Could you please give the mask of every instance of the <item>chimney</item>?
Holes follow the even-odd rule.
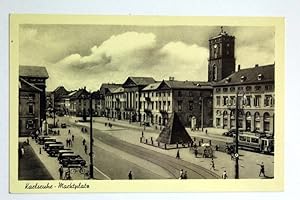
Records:
[[[171,77],[170,75],[169,80],[170,81],[174,81],[174,77]]]
[[[238,71],[240,71],[240,64],[238,64],[237,72]]]
[[[259,65],[257,64],[255,64],[255,67],[259,67]]]
[[[86,86],[84,86],[84,90],[86,90]]]

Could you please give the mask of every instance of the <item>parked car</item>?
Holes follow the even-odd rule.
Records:
[[[49,144],[47,149],[46,150],[47,153],[51,156],[56,156],[58,153],[58,151],[64,148],[64,145],[60,143],[57,143],[53,144]]]
[[[39,144],[44,144],[46,138],[51,138],[48,136],[40,135],[36,138],[36,142]]]
[[[59,159],[60,165],[61,163],[63,167],[68,167],[68,165],[81,164],[79,165],[84,166],[86,165],[86,161],[79,155],[71,154],[63,154],[61,157],[60,161]]]
[[[61,128],[66,128],[67,127],[66,123],[61,123]]]
[[[64,154],[73,154],[74,152],[70,149],[62,149],[58,151],[58,155],[57,158],[58,160],[62,158],[60,157]]]
[[[48,148],[50,144],[64,144],[61,142],[55,142],[51,141],[49,142],[45,142],[44,147],[43,147],[46,151],[47,149]]]
[[[225,132],[222,134],[223,136],[232,137],[235,135],[235,131],[237,130],[233,129],[230,129],[229,131]]]

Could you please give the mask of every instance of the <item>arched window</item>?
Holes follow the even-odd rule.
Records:
[[[213,81],[217,81],[218,74],[217,67],[216,65],[213,65]]]
[[[251,131],[251,113],[249,112],[247,112],[245,116],[246,124],[246,129],[247,131]]]
[[[264,113],[263,117],[264,129],[264,133],[266,130],[266,132],[270,131],[270,115],[267,111],[266,113]]]
[[[259,131],[261,126],[260,117],[260,115],[257,111],[254,115],[254,119],[255,129],[257,131]]]
[[[223,129],[226,128],[228,128],[228,115],[227,111],[224,111],[223,114]]]

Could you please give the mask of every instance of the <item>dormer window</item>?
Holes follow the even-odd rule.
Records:
[[[229,83],[231,80],[231,78],[226,78],[225,81],[227,83]]]
[[[241,76],[240,81],[243,82],[247,79],[246,78],[245,76]]]
[[[262,80],[263,79],[263,75],[262,74],[258,74],[257,78],[258,80]]]

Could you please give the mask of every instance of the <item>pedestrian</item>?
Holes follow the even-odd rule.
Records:
[[[83,146],[85,146],[86,142],[86,140],[84,138],[82,142]]]
[[[144,132],[142,130],[142,137],[144,137]]]
[[[261,166],[260,167],[259,178],[261,175],[262,174],[265,178],[265,169],[263,161],[261,164],[257,164]]]
[[[64,169],[63,171],[63,166],[61,165],[58,171],[59,171],[60,178],[62,181],[63,177],[63,175]]]
[[[187,179],[187,171],[185,171],[183,175],[183,179]]]
[[[26,142],[27,140],[27,145],[29,145],[29,138],[27,138],[27,139]]]
[[[205,133],[207,136],[208,132],[207,129],[205,129]]]
[[[179,179],[183,179],[183,169],[181,169],[180,172]]]
[[[67,180],[71,180],[70,168],[69,170],[69,167],[65,173],[65,175],[64,179]]]
[[[42,150],[40,146],[39,150],[39,154],[42,154]]]
[[[71,148],[73,144],[71,138],[69,138],[69,145]]]
[[[25,150],[23,146],[21,146],[21,157],[23,157],[25,153]]]
[[[82,126],[81,131],[82,132],[84,132],[84,128]]]
[[[19,157],[20,158],[22,158],[22,154],[20,146],[18,149]]]
[[[87,133],[87,128],[85,128],[85,132]]]
[[[57,133],[57,135],[60,135],[60,130],[58,130]]]
[[[219,150],[219,146],[217,144],[215,147],[216,152],[217,151]]]
[[[72,133],[72,142],[74,142],[74,135]]]
[[[132,171],[129,171],[128,175],[128,179],[131,180],[133,179],[133,176]]]
[[[87,154],[87,145],[85,143],[84,148],[85,154]]]
[[[177,150],[176,159],[180,159],[180,154],[179,150]]]
[[[227,179],[228,178],[226,170],[225,169],[222,175],[222,179]]]
[[[68,134],[71,134],[70,128],[68,131]]]
[[[210,170],[212,169],[215,170],[215,164],[213,159],[212,157]]]

